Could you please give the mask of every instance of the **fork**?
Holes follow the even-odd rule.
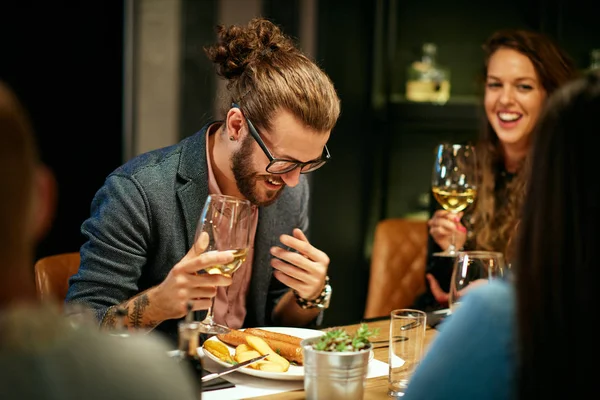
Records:
[[[373,349],[389,347],[389,339],[384,339],[386,340],[381,340],[371,341],[369,342],[373,345]],[[404,336],[394,336],[394,341],[397,342],[404,341],[408,339]],[[375,345],[379,345],[380,346],[375,346]]]

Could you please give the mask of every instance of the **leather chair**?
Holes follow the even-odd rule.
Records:
[[[80,256],[79,252],[73,252],[48,256],[40,259],[35,264],[35,274],[36,286],[38,295],[41,300],[57,301],[62,304],[65,300],[68,289],[68,281],[71,276],[77,272],[80,264]]]
[[[386,316],[394,309],[410,307],[419,295],[425,291],[425,268],[427,253],[428,231],[427,221],[398,218],[381,220],[376,226],[372,251],[369,282],[366,305],[364,315],[364,319]]]

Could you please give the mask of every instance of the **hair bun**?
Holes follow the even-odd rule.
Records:
[[[272,22],[263,18],[254,18],[245,27],[234,25],[230,26],[218,25],[217,30],[218,43],[204,49],[209,59],[217,65],[217,74],[229,80],[239,77],[249,65],[255,65],[271,59],[281,52],[298,52],[293,41],[289,37],[282,33],[281,29]]]

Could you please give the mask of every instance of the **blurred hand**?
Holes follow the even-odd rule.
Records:
[[[449,295],[442,290],[438,282],[432,274],[425,274],[430,286],[430,289],[435,299],[441,306],[446,307],[448,306]]]
[[[275,257],[271,261],[272,268],[275,268],[274,275],[277,279],[298,293],[302,298],[310,300],[319,296],[324,286],[330,260],[327,254],[311,245],[302,231],[296,228],[293,232],[293,236],[287,235],[281,235],[280,240],[282,244],[297,251],[298,252],[289,251],[277,246],[271,248],[271,254]]]
[[[455,215],[448,211],[444,210],[437,210],[428,221],[429,231],[435,242],[440,246],[442,250],[446,250],[450,245],[453,231],[455,234],[455,243],[457,250],[463,247],[466,241],[466,236],[467,230],[460,221],[463,215],[463,211]]]
[[[439,284],[433,275],[429,274],[426,274],[426,277],[429,282],[430,289],[435,299],[441,306],[446,307],[449,305],[449,294],[443,291],[439,285]],[[488,282],[488,279],[477,279],[472,282],[465,288],[459,291],[461,298],[469,290],[480,285]]]
[[[156,307],[161,310],[167,320],[185,316],[188,302],[192,303],[192,310],[204,310],[209,308],[212,298],[216,295],[218,286],[229,286],[232,282],[232,278],[224,275],[203,273],[199,274],[196,272],[214,265],[227,263],[233,261],[233,254],[229,251],[215,251],[205,252],[209,241],[208,234],[203,232],[186,255],[173,267],[163,282],[153,289],[153,295]]]

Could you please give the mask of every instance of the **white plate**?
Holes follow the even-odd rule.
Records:
[[[303,380],[304,376],[304,367],[302,366],[290,365],[288,371],[284,372],[271,372],[258,370],[246,367],[236,370],[242,373],[262,378],[280,380]],[[282,333],[298,337],[303,339],[306,338],[320,336],[324,334],[323,331],[301,328],[271,327],[263,327],[259,329],[275,332]],[[231,364],[224,362],[203,348],[202,349],[205,355],[222,366],[229,367]],[[235,351],[234,347],[227,345],[232,356],[234,355]],[[216,336],[213,336],[206,341],[214,340],[220,341]],[[245,329],[239,329],[242,331]]]

